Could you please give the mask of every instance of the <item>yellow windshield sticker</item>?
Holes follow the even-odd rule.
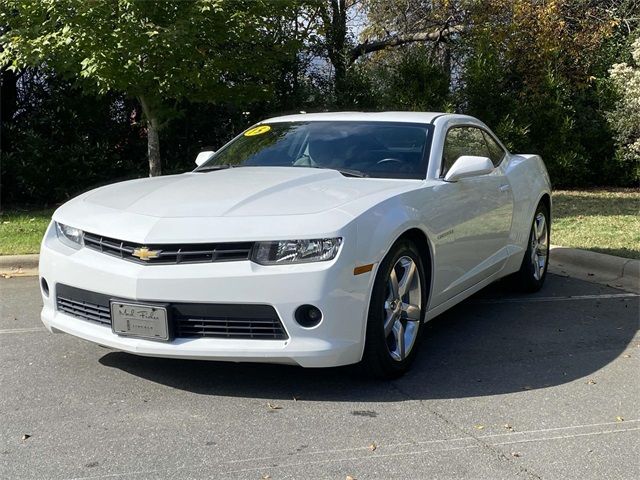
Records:
[[[248,130],[244,133],[244,136],[254,136],[263,134],[271,130],[271,127],[268,125],[262,125],[255,127]]]

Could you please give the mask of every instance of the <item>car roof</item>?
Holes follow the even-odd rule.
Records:
[[[398,111],[389,111],[385,112],[335,112],[313,113],[304,113],[275,117],[263,120],[261,123],[296,122],[323,121],[369,121],[390,122],[431,123],[437,118],[443,116],[452,116],[469,119],[473,119],[471,117],[440,112],[420,112]]]

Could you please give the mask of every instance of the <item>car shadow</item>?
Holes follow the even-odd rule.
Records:
[[[419,354],[411,371],[399,380],[387,382],[367,378],[355,367],[308,369],[283,365],[231,363],[141,357],[121,352],[111,352],[100,358],[101,364],[159,384],[200,394],[273,399],[299,399],[309,401],[401,401],[407,399],[464,398],[509,393],[558,385],[591,375],[621,355],[633,338],[638,327],[638,298],[596,298],[588,300],[548,300],[573,295],[617,294],[622,292],[571,279],[549,275],[546,287],[536,295],[524,296],[514,293],[506,282],[492,285],[427,324]]]

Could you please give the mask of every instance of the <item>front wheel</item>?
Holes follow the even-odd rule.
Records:
[[[364,352],[362,364],[367,373],[379,378],[389,379],[398,377],[408,371],[417,353],[426,305],[426,283],[423,263],[416,246],[411,241],[401,240],[395,245],[379,267],[374,284],[369,309]]]
[[[535,292],[541,289],[545,281],[548,266],[550,239],[550,216],[549,211],[544,203],[540,203],[536,210],[529,237],[528,245],[523,260],[520,270],[515,275],[515,279],[521,290],[527,292]]]

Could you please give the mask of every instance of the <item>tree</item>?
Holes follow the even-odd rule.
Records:
[[[634,64],[620,63],[614,64],[610,70],[610,75],[620,96],[615,111],[610,113],[609,119],[616,132],[616,138],[619,148],[619,155],[624,163],[629,163],[634,170],[632,174],[636,183],[640,178],[640,38],[637,38],[632,45],[631,51]]]
[[[416,43],[429,43],[438,44],[463,31],[463,26],[458,24],[459,14],[457,3],[441,0],[426,3],[431,6],[426,7],[424,3],[418,0],[337,0],[325,1],[319,0],[320,31],[324,36],[324,44],[325,50],[334,70],[334,92],[338,106],[348,105],[349,81],[347,76],[350,68],[360,59],[372,53]],[[349,27],[349,21],[358,17],[368,20],[368,25],[360,34],[361,41],[357,41]],[[404,17],[404,22],[400,21],[399,11],[415,10],[419,6],[423,8],[411,22]]]
[[[165,124],[179,113],[177,107],[182,100],[201,102],[235,102],[239,104],[270,97],[280,63],[299,47],[299,39],[281,35],[277,26],[284,21],[295,21],[300,1],[267,2],[248,0],[185,0],[178,2],[135,0],[4,0],[0,9],[0,24],[9,27],[1,38],[0,66],[9,64],[13,70],[43,64],[66,76],[78,79],[85,89],[103,94],[107,92],[120,92],[139,101],[146,120],[149,168],[151,177],[161,173],[159,134]]]

